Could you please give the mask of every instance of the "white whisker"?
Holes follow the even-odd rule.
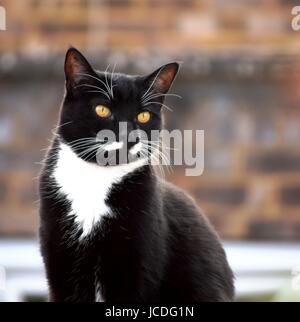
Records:
[[[112,71],[111,76],[111,80],[110,84],[111,90],[112,98],[114,98],[114,94],[113,89],[114,85],[113,84],[113,80],[114,72],[116,67],[116,63],[115,63],[113,68]]]
[[[82,152],[78,154],[79,156],[83,158],[90,154],[90,153],[95,151],[96,150],[100,148],[100,146],[99,145],[95,145],[95,146],[90,147],[86,149]]]
[[[150,99],[162,97],[170,97],[168,96],[176,97],[181,99],[182,97],[180,95],[171,93],[164,94],[158,93],[155,93],[151,94],[146,96],[148,97],[145,97],[142,101],[143,104],[147,103]]]
[[[150,85],[147,91],[143,94],[142,98],[146,98],[145,97],[149,92],[154,84],[158,76],[163,68],[164,67],[161,67],[154,79]]]
[[[108,93],[105,93],[110,97],[109,93],[109,91],[110,93],[109,88],[105,82],[104,82],[100,79],[92,75],[84,73],[76,73],[79,75],[86,76],[94,79],[101,83],[103,85],[104,85]],[[101,89],[101,90],[105,91],[102,89]]]
[[[66,122],[62,124],[55,126],[52,130],[52,134],[56,136],[59,136],[57,132],[59,129],[66,125],[73,123],[73,121],[69,121],[67,122]],[[52,142],[52,140],[48,140],[51,142]]]
[[[163,148],[162,149],[162,150],[166,149],[169,150],[178,151],[179,149],[168,147],[164,145],[161,141],[155,141],[139,140],[143,143],[153,145],[159,147]]]
[[[170,108],[170,107],[165,104],[158,102],[154,102],[150,101],[152,102],[147,102],[145,105],[145,106],[153,104],[158,104],[163,107],[164,107],[168,110],[172,112],[174,111]]]
[[[110,66],[110,64],[109,64],[106,69],[104,73],[105,75],[106,86],[108,91],[109,91],[111,97],[113,98],[112,89],[109,87],[107,75],[108,74],[108,70]]]
[[[167,156],[162,150],[161,141],[153,141],[141,140],[142,145],[143,143],[143,147],[142,151],[144,152],[147,151],[150,156],[157,164],[153,165],[157,165],[160,171],[163,176],[165,175],[164,171],[163,166],[166,166],[168,173],[172,173],[172,169],[170,164],[169,153]]]
[[[97,89],[97,92],[101,92],[104,95],[109,99],[110,99],[110,97],[104,90],[97,86],[88,84],[80,84],[82,85],[78,85],[74,88],[83,87],[88,87]],[[92,91],[88,91],[86,92],[90,92]]]

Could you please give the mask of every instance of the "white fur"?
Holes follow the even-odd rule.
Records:
[[[103,297],[102,295],[100,283],[96,282],[95,289],[95,301],[98,302],[105,302]]]
[[[123,142],[119,142],[115,141],[117,142],[113,142],[105,146],[104,149],[107,151],[111,151],[121,149],[123,146]]]
[[[142,148],[142,144],[143,143],[139,142],[133,146],[130,150],[130,153],[133,155],[137,154]]]
[[[79,227],[83,228],[82,238],[86,236],[91,232],[93,227],[103,216],[111,214],[111,210],[107,205],[105,201],[111,189],[113,184],[120,182],[124,176],[145,164],[145,159],[140,159],[132,163],[116,166],[106,167],[102,167],[96,164],[86,162],[77,156],[67,144],[60,143],[57,162],[53,174],[53,176],[60,188],[60,192],[64,194],[71,203],[71,210],[68,216],[75,215],[75,220]]]

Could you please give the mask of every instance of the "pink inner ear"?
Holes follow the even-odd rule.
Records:
[[[177,70],[174,66],[170,65],[167,65],[161,70],[157,76],[157,78],[154,85],[157,91],[164,93],[168,92],[169,89],[175,77]]]
[[[69,77],[73,78],[76,74],[82,72],[82,68],[81,64],[77,58],[74,54],[70,54],[66,62],[66,73]]]
[[[174,73],[173,72],[169,70],[165,71],[163,69],[160,76],[158,76],[157,83],[158,88],[162,91],[168,91],[169,88],[172,82],[174,77]]]

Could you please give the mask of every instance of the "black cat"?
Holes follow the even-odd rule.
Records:
[[[163,302],[231,301],[234,295],[233,276],[218,237],[205,218],[199,211],[193,200],[182,191],[157,177],[148,161],[150,156],[145,154],[133,161],[121,162],[119,157],[115,165],[103,164],[96,158],[100,149],[104,157],[110,151],[121,152],[125,141],[108,142],[96,139],[100,130],[107,129],[119,134],[119,122],[126,122],[128,130],[142,129],[149,135],[151,130],[161,130],[161,109],[165,97],[178,71],[178,63],[167,64],[148,76],[133,76],[103,72],[96,72],[76,49],[70,48],[67,53],[65,62],[66,92],[60,115],[59,125],[48,153],[40,178],[40,242],[49,284],[51,301]],[[134,142],[127,142],[128,155],[144,151],[153,152],[155,145],[138,139]],[[144,99],[151,97],[151,103]]]

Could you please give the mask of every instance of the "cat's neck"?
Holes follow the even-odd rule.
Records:
[[[113,187],[121,183],[124,178],[135,172],[146,164],[146,160],[140,160],[127,164],[115,166],[102,167],[96,164],[85,161],[77,156],[71,148],[65,143],[59,142],[57,149],[57,159],[52,174],[56,184],[60,187],[59,192],[67,198],[71,205],[71,209],[69,215],[74,215],[75,220],[79,226],[83,228],[83,236],[90,233],[95,223],[99,221],[102,216],[111,215],[112,211],[107,202],[107,200]]]

